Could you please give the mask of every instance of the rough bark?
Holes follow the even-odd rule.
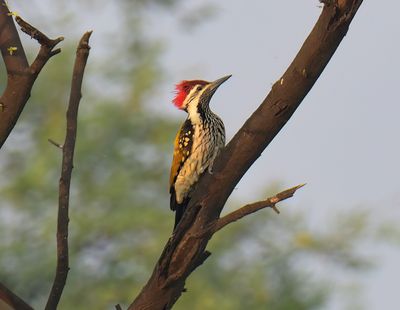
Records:
[[[202,177],[198,184],[188,207],[188,211],[184,215],[177,229],[167,243],[155,267],[150,279],[136,298],[129,307],[130,310],[145,309],[158,310],[171,308],[180,296],[184,288],[186,278],[209,257],[210,253],[205,250],[208,242],[212,236],[214,231],[207,228],[211,225],[217,225],[220,213],[227,199],[236,185],[244,174],[283,127],[290,118],[315,83],[346,34],[349,26],[363,0],[324,1],[324,6],[320,17],[295,58],[281,78],[273,85],[272,89],[260,106],[245,123],[216,160],[212,175],[206,174]]]

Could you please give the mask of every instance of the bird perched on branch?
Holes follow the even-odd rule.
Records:
[[[212,165],[218,153],[225,145],[225,129],[222,120],[210,110],[209,104],[212,97],[215,92],[221,84],[231,77],[231,74],[212,82],[197,80],[183,81],[176,85],[176,96],[173,100],[174,105],[188,114],[187,118],[176,135],[174,146],[174,150],[169,182],[170,188],[170,206],[172,210],[176,212],[174,229],[175,229],[187,207],[192,192],[201,174],[207,169],[209,173],[212,173]]]

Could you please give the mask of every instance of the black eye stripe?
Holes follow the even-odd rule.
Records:
[[[204,89],[203,86],[199,85],[197,86],[196,86],[195,90],[192,94],[188,99],[187,101],[187,105],[189,105],[198,95],[200,91]]]

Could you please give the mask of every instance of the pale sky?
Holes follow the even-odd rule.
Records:
[[[373,211],[374,216],[395,220],[400,218],[399,158],[400,150],[398,135],[400,131],[400,102],[398,98],[400,41],[400,2],[393,0],[383,2],[365,0],[351,25],[348,33],[322,75],[289,122],[242,180],[233,194],[234,200],[246,202],[258,200],[261,189],[280,179],[287,187],[306,182],[307,186],[291,200],[283,203],[281,209],[301,207],[314,224],[324,226],[333,214],[340,210],[359,208]],[[157,98],[160,103],[160,113],[172,114],[176,118],[184,118],[180,111],[173,110],[171,103],[173,84],[183,79],[198,78],[212,80],[228,74],[234,75],[214,96],[212,106],[215,112],[223,118],[229,139],[261,102],[274,82],[279,79],[297,52],[319,16],[321,9],[318,1],[297,0],[281,1],[256,0],[244,1],[185,1],[185,6],[194,12],[206,3],[217,7],[216,16],[197,28],[184,31],[177,31],[183,24],[177,24],[175,16],[152,18],[149,25],[155,36],[168,38],[168,49],[163,59],[169,75]],[[363,310],[393,309],[399,307],[398,297],[400,272],[400,248],[380,247],[376,249],[367,248],[379,262],[375,271],[363,277],[365,285]],[[95,30],[92,40],[92,53],[97,53],[107,47],[99,41],[96,32],[104,28],[104,17],[86,10],[80,33],[89,29]],[[107,15],[108,26],[112,26],[119,16]],[[42,8],[43,17],[53,7],[50,3]],[[54,2],[53,9],[59,5]]]

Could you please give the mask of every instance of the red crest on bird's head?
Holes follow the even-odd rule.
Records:
[[[208,82],[203,80],[184,80],[177,84],[175,90],[176,88],[176,95],[174,99],[172,101],[174,105],[180,109],[184,108],[183,107],[183,104],[187,95],[188,95],[193,87],[197,85],[204,85],[208,84]]]

